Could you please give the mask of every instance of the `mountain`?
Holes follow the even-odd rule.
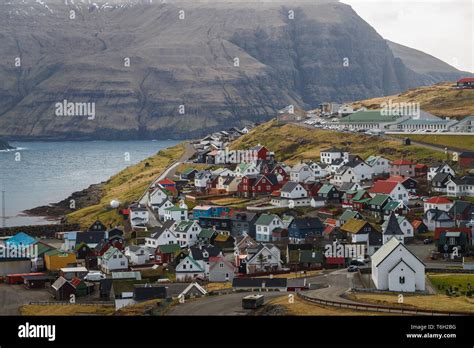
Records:
[[[16,148],[14,147],[13,147],[5,141],[1,139],[0,140],[0,151],[10,150],[14,150]]]
[[[444,79],[444,75],[421,71],[410,59],[413,51],[400,49],[385,40],[347,5],[331,0],[251,0],[186,0],[162,1],[140,0],[10,0],[0,4],[0,134],[17,139],[43,138],[62,139],[159,139],[196,137],[224,127],[268,120],[280,109],[290,104],[306,109],[314,108],[322,101],[349,101],[394,94],[416,86],[431,84]],[[96,112],[84,116],[79,107],[72,116],[60,112],[57,104],[66,101],[66,106],[85,106]],[[455,70],[449,74],[451,80],[464,74]]]
[[[364,107],[371,109],[380,109],[383,103],[389,103],[389,99],[393,103],[401,103],[405,102],[415,103],[419,103],[421,109],[440,117],[450,117],[460,119],[469,116],[474,116],[474,89],[459,89],[453,88],[454,83],[439,83],[431,86],[413,88],[399,94],[385,97],[373,98],[355,102],[353,105],[355,108]]]

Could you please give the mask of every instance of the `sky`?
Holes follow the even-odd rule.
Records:
[[[409,47],[420,50],[444,61],[460,70],[474,72],[474,0],[346,0],[339,0],[349,5],[384,38]]]

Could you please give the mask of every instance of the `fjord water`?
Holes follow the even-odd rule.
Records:
[[[24,210],[57,202],[66,198],[72,193],[86,188],[92,184],[100,183],[125,168],[155,154],[160,150],[174,145],[179,142],[172,140],[165,141],[95,141],[73,142],[9,142],[19,151],[0,151],[0,191],[5,190],[6,212],[6,226],[12,226],[51,223],[42,218],[25,216],[20,212]],[[17,162],[18,152],[21,156]]]

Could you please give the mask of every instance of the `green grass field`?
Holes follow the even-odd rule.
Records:
[[[424,143],[429,144],[461,150],[474,151],[474,135],[454,135],[432,134],[411,134],[409,135],[396,135],[397,138],[409,138],[415,141]]]
[[[450,288],[450,287],[454,288],[458,288],[458,292],[462,293],[467,291],[469,282],[474,288],[474,274],[429,274],[428,277],[433,285],[440,294],[446,293],[446,289]]]

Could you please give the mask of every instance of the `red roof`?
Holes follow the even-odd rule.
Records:
[[[394,181],[390,181],[378,180],[369,191],[371,193],[375,193],[390,194],[394,189],[397,186],[398,182]]]
[[[76,277],[75,277],[69,282],[75,287],[76,287],[82,282],[81,279],[80,279]]]
[[[280,190],[276,190],[272,192],[271,195],[271,196],[278,197],[281,195],[281,191]]]
[[[436,204],[447,204],[452,203],[452,201],[444,197],[436,196],[437,197],[433,197],[425,201],[425,203]]]
[[[415,167],[415,169],[423,169],[427,168],[427,165],[425,164],[416,164]]]
[[[474,82],[474,78],[463,78],[457,81],[459,83],[471,82]]]
[[[327,218],[324,223],[327,225],[334,226],[338,225],[337,224],[337,220],[332,218]]]
[[[414,165],[414,163],[408,160],[400,159],[402,160],[396,160],[392,162],[392,165]]]
[[[167,178],[164,179],[158,182],[159,184],[164,185],[173,185],[177,184],[173,181]]]
[[[411,223],[414,228],[417,229],[423,222],[420,220],[413,220],[415,221],[411,221],[413,222]]]
[[[328,235],[326,234],[331,234],[335,229],[335,227],[330,225],[329,225],[324,229],[323,234]]]
[[[394,182],[402,182],[406,180],[407,179],[401,176],[391,176],[385,181]]]

